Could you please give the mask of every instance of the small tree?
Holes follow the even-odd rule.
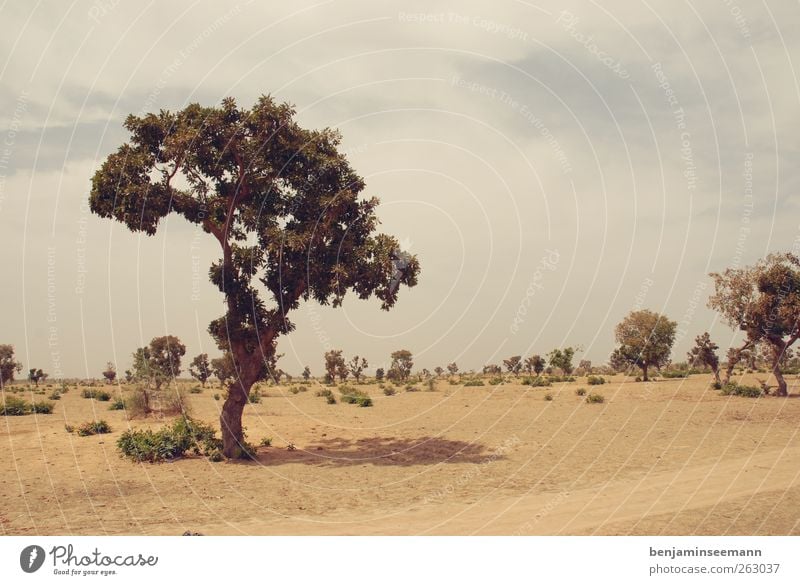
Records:
[[[207,380],[211,377],[212,373],[210,361],[207,353],[201,353],[193,358],[189,368],[190,375],[199,381],[203,387],[204,387]]]
[[[717,353],[718,345],[711,341],[710,336],[708,332],[704,332],[703,334],[695,338],[695,344],[687,354],[688,363],[692,366],[703,365],[711,368],[717,384],[721,384],[719,369],[719,359]]]
[[[311,371],[309,367],[310,366],[305,366],[305,367],[302,373],[302,376],[305,381],[308,381],[311,377]]]
[[[450,375],[455,375],[458,373],[459,369],[456,363],[454,362],[451,363],[447,365],[447,369]]]
[[[385,369],[381,367],[382,368],[377,368],[376,371],[375,375],[376,381],[380,382],[384,379],[385,375]]]
[[[438,366],[434,368],[434,373],[435,373],[437,377],[441,377],[443,374],[445,370],[440,366]]]
[[[327,377],[331,382],[335,381],[337,375],[340,375],[343,370],[346,372],[347,368],[343,357],[342,356],[342,350],[330,350],[324,354],[325,362],[325,368]],[[345,373],[345,378],[347,377],[347,373]]]
[[[739,269],[728,269],[723,273],[711,273],[715,286],[715,291],[708,301],[709,307],[716,310],[730,326],[745,332],[748,341],[741,349],[753,349],[758,343],[767,343],[771,349],[771,368],[778,384],[776,395],[788,396],[788,387],[781,370],[781,363],[786,353],[800,336],[800,259],[791,253],[769,255],[752,266]]]
[[[583,359],[579,361],[578,370],[580,370],[583,375],[587,375],[592,373],[592,361]]]
[[[503,361],[505,367],[508,372],[513,374],[518,375],[522,367],[522,357],[518,355],[504,360]]]
[[[573,366],[572,361],[576,350],[572,347],[568,347],[564,349],[553,349],[548,355],[549,363],[551,367],[560,369],[565,375],[571,374],[573,370]]]
[[[482,374],[494,375],[498,375],[502,374],[502,369],[499,365],[493,364],[489,364],[484,366],[482,370]]]
[[[124,373],[125,379],[127,383],[131,383],[135,378],[133,373],[130,369],[126,369]]]
[[[534,355],[526,359],[524,363],[524,367],[526,371],[530,374],[534,371],[538,376],[543,372],[546,366],[546,361],[539,354],[534,354]]]
[[[618,370],[624,367],[638,367],[642,369],[644,381],[648,381],[648,368],[653,367],[660,368],[668,362],[675,336],[677,323],[663,316],[648,310],[633,311],[615,328],[616,342],[621,345],[613,351],[610,361],[613,367]]]
[[[170,335],[153,338],[148,346],[136,350],[133,355],[133,371],[135,379],[142,381],[155,390],[159,390],[163,384],[173,380],[178,377],[181,371],[181,359],[187,350],[177,337]]]
[[[349,363],[348,366],[349,371],[353,376],[356,380],[357,383],[360,382],[363,371],[368,367],[368,363],[366,358],[361,358],[358,356],[354,356]]]
[[[101,373],[106,380],[108,384],[112,384],[116,378],[117,373],[115,368],[112,362],[107,362],[106,369]]]
[[[411,373],[413,366],[413,356],[411,352],[405,349],[396,351],[391,354],[392,363],[391,364],[390,369],[395,372],[398,380],[403,381],[407,380]]]
[[[29,371],[28,380],[33,382],[38,387],[39,380],[47,377],[47,376],[42,369],[31,368]]]
[[[1,388],[8,383],[14,381],[14,374],[22,371],[22,364],[14,359],[14,349],[13,345],[3,344],[0,347],[0,388]]]
[[[223,387],[236,378],[236,369],[233,360],[229,354],[225,353],[222,357],[213,359],[211,361],[211,370],[220,383]]]

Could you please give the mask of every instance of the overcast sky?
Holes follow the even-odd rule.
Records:
[[[323,352],[331,346],[368,357],[373,372],[398,347],[413,350],[418,368],[457,362],[466,370],[516,354],[545,353],[555,347],[581,344],[584,358],[604,364],[613,348],[613,326],[633,308],[650,308],[680,322],[673,358],[682,361],[693,337],[708,329],[724,350],[735,338],[706,306],[711,272],[752,262],[770,251],[791,250],[800,234],[798,152],[800,143],[799,6],[796,1],[612,2],[381,2],[371,1],[215,2],[7,2],[0,10],[4,33],[0,39],[0,217],[0,343],[12,343],[25,367],[41,367],[53,375],[99,377],[106,360],[128,369],[134,349],[158,335],[175,334],[187,343],[187,356],[218,353],[205,328],[223,312],[221,294],[206,280],[208,265],[220,255],[215,240],[173,214],[152,238],[128,232],[122,225],[93,216],[86,206],[91,177],[104,158],[128,138],[121,125],[127,114],[181,108],[194,101],[211,106],[232,95],[245,108],[266,92],[296,105],[301,125],[340,128],[352,166],[366,179],[365,195],[379,195],[381,225],[420,257],[420,285],[403,293],[392,312],[381,312],[378,302],[348,298],[340,310],[303,305],[293,317],[298,330],[280,340],[281,367],[297,375],[305,364],[320,375]]]

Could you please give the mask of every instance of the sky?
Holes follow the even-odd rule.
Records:
[[[216,241],[175,214],[167,217],[154,237],[130,233],[120,224],[93,215],[87,206],[91,178],[104,159],[128,138],[122,124],[127,115],[182,108],[191,103],[216,106],[228,95],[247,108],[263,93],[295,105],[301,126],[339,128],[350,163],[366,181],[365,196],[379,196],[381,229],[396,236],[422,263],[418,286],[404,290],[391,312],[380,311],[379,302],[348,297],[338,310],[306,302],[291,317],[298,328],[279,342],[280,367],[296,375],[307,365],[320,375],[326,349],[367,357],[373,372],[398,348],[411,349],[418,369],[456,362],[465,370],[566,346],[581,346],[577,358],[605,364],[614,346],[614,326],[631,310],[648,308],[679,322],[673,360],[682,361],[695,336],[709,330],[723,351],[739,338],[705,304],[714,287],[708,273],[753,263],[770,251],[800,251],[800,177],[796,162],[800,145],[799,4],[791,1],[637,1],[596,2],[457,1],[132,2],[99,0],[74,2],[7,2],[0,9],[5,32],[0,41],[0,343],[12,343],[24,368],[40,367],[55,377],[98,377],[109,360],[121,371],[130,367],[132,351],[158,335],[175,334],[188,346],[185,364],[197,353],[219,354],[205,328],[224,311],[221,294],[207,279],[208,266],[220,256]]]

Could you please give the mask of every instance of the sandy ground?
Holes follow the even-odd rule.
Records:
[[[375,399],[372,409],[343,404],[329,405],[311,391],[294,395],[281,388],[268,388],[261,403],[246,407],[245,424],[251,443],[271,436],[272,447],[261,447],[256,462],[212,463],[197,457],[161,464],[135,464],[118,457],[114,442],[128,426],[159,425],[152,421],[127,421],[123,411],[108,411],[108,404],[83,398],[75,387],[57,403],[53,414],[0,418],[0,534],[180,534],[186,530],[217,534],[800,534],[800,381],[791,376],[789,399],[723,397],[709,387],[708,375],[683,380],[665,380],[647,384],[616,377],[604,386],[588,387],[584,379],[550,388],[532,388],[511,383],[496,387],[460,387],[440,381],[435,392],[403,392],[387,397],[375,386],[360,386]],[[221,403],[212,398],[219,388],[191,396],[195,417],[215,424]],[[114,433],[84,438],[65,432],[65,424],[76,425],[96,417],[108,420]],[[574,393],[579,386],[605,395],[604,404],[587,404]]]

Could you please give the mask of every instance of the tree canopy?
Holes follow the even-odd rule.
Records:
[[[616,326],[615,331],[616,340],[619,345],[613,352],[610,361],[613,368],[620,369],[627,367],[638,367],[642,369],[644,381],[648,381],[648,368],[653,367],[660,368],[668,363],[671,351],[675,338],[677,323],[664,316],[648,310],[632,311],[625,319]]]

